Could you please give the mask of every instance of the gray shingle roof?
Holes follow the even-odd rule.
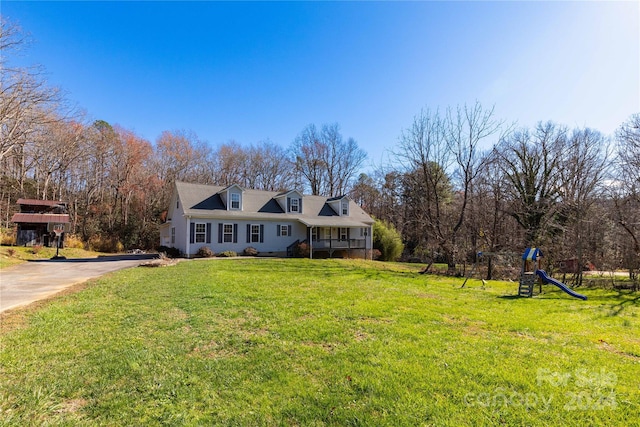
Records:
[[[220,194],[226,187],[180,182],[176,182],[176,188],[179,199],[183,206],[186,215],[198,218],[238,219],[275,220],[297,220],[308,226],[359,227],[370,225],[375,221],[354,202],[350,200],[349,216],[339,216],[327,203],[327,197],[304,195],[301,214],[284,212],[274,198],[284,193],[248,189],[244,189],[242,199],[242,211],[227,211]]]

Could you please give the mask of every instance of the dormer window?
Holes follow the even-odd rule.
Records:
[[[291,198],[290,201],[290,212],[294,212],[298,213],[299,211],[299,199],[295,198]]]
[[[342,216],[348,216],[349,214],[349,205],[348,201],[344,200],[341,202],[341,206]]]
[[[239,210],[240,208],[240,194],[236,193],[231,193],[231,209],[235,210]]]

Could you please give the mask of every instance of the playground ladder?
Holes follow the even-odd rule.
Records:
[[[524,297],[532,297],[536,279],[535,273],[531,272],[525,272],[522,276],[520,281],[519,290],[519,296]]]

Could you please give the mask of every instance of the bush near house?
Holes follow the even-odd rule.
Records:
[[[210,258],[215,256],[215,254],[209,247],[205,246],[203,246],[197,251],[196,256],[203,258]]]
[[[169,258],[178,258],[182,257],[182,254],[179,249],[171,247],[161,246],[160,245],[157,249],[158,253],[163,253]]]
[[[223,251],[216,256],[221,257],[236,257],[238,256],[236,252],[234,251]]]
[[[294,251],[294,256],[297,258],[308,258],[310,254],[310,250],[308,244],[303,242],[302,242],[295,246]]]
[[[400,235],[393,225],[386,221],[376,219],[373,228],[373,247],[381,252],[381,256],[378,258],[382,261],[396,261],[401,256],[404,249],[404,245]]]
[[[259,252],[258,251],[256,248],[252,247],[248,247],[244,249],[243,254],[243,255],[248,256],[257,256]]]

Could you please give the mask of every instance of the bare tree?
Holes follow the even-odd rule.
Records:
[[[412,126],[403,132],[400,141],[399,147],[394,154],[397,161],[405,167],[405,188],[412,190],[405,193],[405,198],[411,196],[412,202],[413,221],[419,219],[420,225],[416,225],[417,229],[421,230],[429,237],[425,240],[435,239],[449,267],[451,273],[455,272],[459,249],[457,239],[467,213],[468,205],[473,189],[473,183],[481,168],[481,158],[479,154],[479,144],[485,139],[497,133],[502,123],[493,118],[493,109],[484,110],[478,102],[472,107],[459,107],[455,110],[449,109],[444,119],[438,112],[423,111],[415,117]],[[458,193],[452,193],[455,182]]]
[[[7,156],[26,143],[31,135],[38,127],[46,124],[58,118],[56,112],[61,101],[59,89],[48,87],[44,79],[41,67],[34,66],[29,68],[14,68],[9,65],[8,59],[26,46],[27,40],[20,28],[4,18],[0,17],[0,80],[0,162]]]
[[[79,123],[52,119],[49,123],[38,128],[33,135],[33,142],[30,152],[34,163],[35,171],[39,178],[38,186],[42,185],[39,190],[40,196],[43,200],[49,198],[60,199],[64,182],[61,182],[78,159],[85,154],[85,138],[84,127]],[[58,184],[53,189],[54,184]]]
[[[247,186],[251,188],[269,191],[281,191],[293,188],[294,184],[294,172],[286,150],[280,146],[269,141],[264,141],[248,147],[248,163]]]
[[[457,250],[457,238],[464,221],[474,189],[474,183],[483,166],[483,159],[480,155],[479,146],[482,141],[498,133],[503,123],[494,118],[494,108],[484,110],[478,101],[472,106],[457,107],[455,111],[449,109],[447,115],[445,136],[449,149],[455,159],[457,169],[458,187],[461,191],[460,196],[460,205],[456,213],[457,218],[449,236],[455,257]]]
[[[625,251],[624,258],[636,290],[639,286],[640,273],[640,113],[632,115],[616,132],[617,147],[616,170],[613,183],[609,186],[614,205],[613,217],[618,225],[622,228],[629,242],[629,249]]]
[[[325,147],[324,153],[325,157],[323,162],[326,168],[326,177],[324,194],[330,197],[343,195],[347,193],[353,179],[367,156],[365,152],[359,148],[356,142],[353,138],[349,138],[345,141],[341,135],[339,125],[335,123],[323,125],[321,133],[321,140]]]
[[[321,136],[314,125],[311,124],[304,128],[294,141],[291,149],[294,159],[296,173],[300,175],[311,192],[312,195],[320,195],[326,184],[326,161],[328,148],[325,143],[321,141]]]
[[[567,136],[567,129],[549,122],[538,124],[532,132],[527,129],[513,131],[503,137],[493,150],[494,159],[509,184],[507,188],[510,200],[509,212],[525,230],[525,241],[522,245],[541,245],[546,234],[550,233],[560,195],[562,155],[566,146]]]
[[[346,194],[366,158],[366,152],[359,148],[356,141],[352,138],[344,140],[340,132],[339,125],[335,124],[324,124],[319,132],[315,125],[311,124],[304,128],[294,141],[291,149],[294,159],[295,169],[313,195],[337,196]]]
[[[589,128],[574,130],[568,138],[566,147],[562,153],[562,163],[559,168],[561,185],[559,190],[560,196],[560,214],[572,230],[571,239],[577,260],[578,269],[575,276],[575,285],[580,286],[582,282],[582,267],[586,264],[585,253],[585,246],[588,238],[587,227],[593,206],[598,200],[607,171],[608,165],[608,157],[607,142],[603,135]]]

